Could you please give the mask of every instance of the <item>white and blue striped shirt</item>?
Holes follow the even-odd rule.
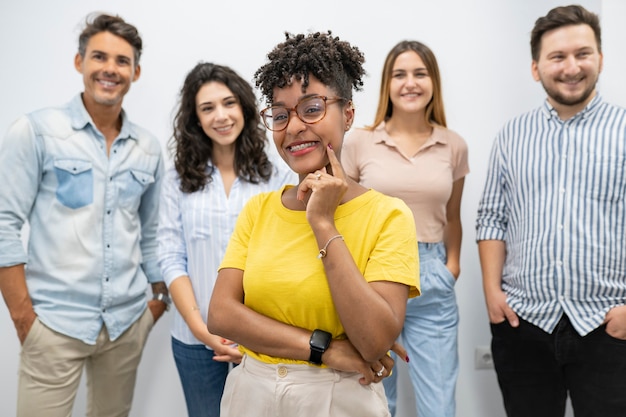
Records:
[[[274,191],[286,184],[297,184],[297,175],[281,160],[273,162],[274,170],[269,181],[255,184],[236,178],[227,197],[219,169],[215,168],[212,175],[212,181],[207,183],[204,189],[191,193],[183,193],[180,189],[180,179],[174,168],[169,169],[162,187],[157,237],[158,245],[158,261],[164,280],[168,286],[177,278],[184,275],[189,276],[201,315],[206,324],[209,303],[217,276],[217,272],[239,214],[249,198],[261,192]],[[192,333],[180,313],[175,309],[170,335],[188,345],[202,344]]]
[[[608,104],[597,94],[585,109],[567,121],[560,120],[556,112],[546,101],[543,106],[508,122],[497,136],[492,150],[485,188],[479,205],[477,223],[477,240],[504,240],[507,252],[502,277],[502,286],[510,306],[520,317],[551,333],[564,312],[580,335],[585,335],[601,325],[609,309],[626,303],[626,109]]]

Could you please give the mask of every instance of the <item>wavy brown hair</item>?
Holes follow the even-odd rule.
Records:
[[[201,87],[208,82],[218,82],[223,84],[233,93],[242,109],[244,120],[244,128],[235,142],[235,171],[238,177],[251,183],[256,183],[269,180],[272,172],[272,165],[265,151],[268,141],[258,113],[257,100],[251,85],[229,67],[210,63],[198,63],[187,75],[180,93],[179,105],[173,124],[174,132],[170,146],[174,154],[174,166],[180,178],[180,190],[186,193],[191,193],[204,188],[207,183],[212,181],[215,168],[207,163],[212,162],[213,142],[205,133],[200,125],[196,110],[196,96]]]
[[[270,106],[273,102],[273,88],[282,88],[289,85],[293,80],[302,80],[302,90],[305,91],[309,84],[309,75],[313,75],[325,85],[331,88],[346,100],[351,100],[353,87],[356,91],[361,90],[363,85],[362,78],[365,73],[363,66],[365,59],[361,51],[347,42],[334,37],[330,30],[326,33],[294,34],[285,33],[286,40],[275,47],[267,56],[268,62],[256,71],[254,76],[256,84]]]
[[[398,56],[403,53],[408,51],[412,51],[418,54],[426,67],[428,74],[431,79],[433,87],[433,97],[426,107],[425,112],[426,123],[435,124],[443,127],[447,127],[444,107],[440,72],[436,58],[432,50],[421,42],[408,40],[404,40],[396,44],[387,55],[383,68],[378,106],[374,123],[366,129],[373,130],[384,121],[387,121],[393,115],[393,105],[390,98],[390,84],[392,77],[393,67]]]

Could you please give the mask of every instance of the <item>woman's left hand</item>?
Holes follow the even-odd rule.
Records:
[[[392,370],[395,363],[394,359],[389,355],[385,355],[377,361],[370,364],[370,368],[372,372],[372,382],[380,382],[385,378],[391,375]]]
[[[326,220],[333,223],[336,209],[348,188],[348,185],[345,173],[334,151],[329,147],[326,148],[332,174],[328,173],[325,167],[307,175],[299,185],[297,192],[297,198],[304,202],[308,193],[309,195],[308,202],[306,202],[306,207],[307,219],[312,225],[321,220]]]

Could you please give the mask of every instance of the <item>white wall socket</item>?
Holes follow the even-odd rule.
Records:
[[[475,350],[475,369],[493,369],[494,367],[492,354],[489,346],[477,346]]]

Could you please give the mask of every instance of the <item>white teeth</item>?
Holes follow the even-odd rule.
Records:
[[[299,151],[315,145],[315,143],[313,142],[308,142],[310,143],[305,143],[297,145],[290,147],[290,150],[293,152]]]
[[[215,128],[216,131],[221,132],[228,131],[230,128],[230,126],[226,126],[228,127]]]
[[[112,87],[116,85],[116,83],[114,82],[102,80],[100,80],[100,83],[107,87]]]

